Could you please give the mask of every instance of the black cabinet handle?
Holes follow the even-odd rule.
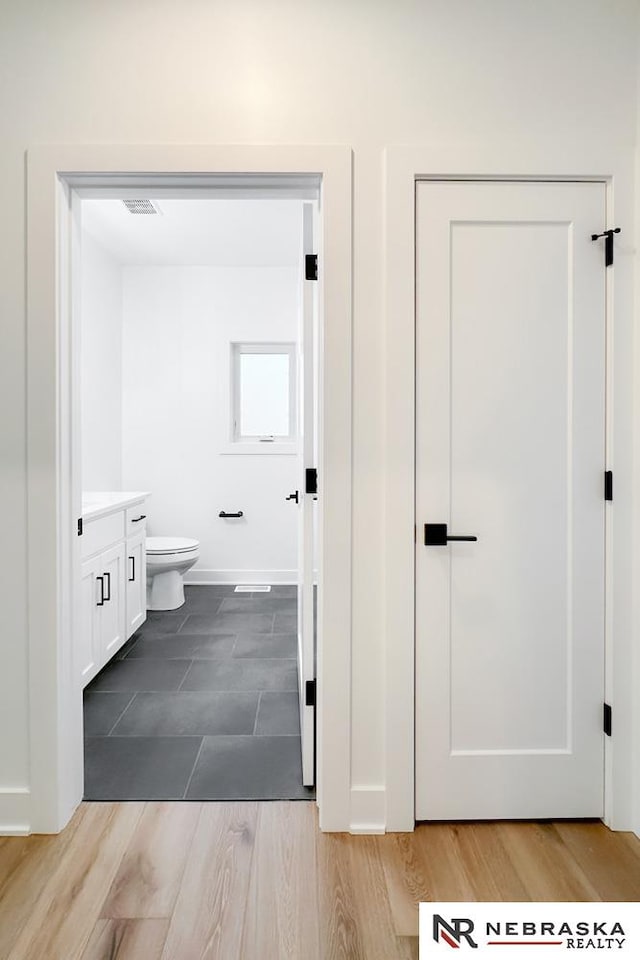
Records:
[[[129,558],[132,563],[132,575],[128,578],[129,582],[135,582],[135,556],[130,556]]]
[[[132,523],[137,523],[145,519],[146,519],[146,515],[140,515],[140,516],[136,518],[132,518]]]
[[[243,511],[231,512],[220,511],[218,516],[221,518],[241,518],[244,516]]]
[[[477,536],[471,535],[448,535],[448,524],[432,523],[430,524],[424,524],[424,544],[427,546],[441,546],[445,545],[450,541],[476,542],[478,540]]]
[[[105,600],[104,593],[104,580],[103,576],[96,576],[96,580],[100,582],[100,598],[95,605],[100,606],[104,605]]]
[[[111,598],[111,591],[110,587],[111,583],[111,576],[109,572],[104,572],[103,576],[107,583],[107,591],[108,591],[107,595],[103,597],[104,601],[110,602]]]
[[[297,505],[299,502],[299,492],[297,489],[295,492],[287,496],[284,500],[288,501],[292,500],[295,501]]]

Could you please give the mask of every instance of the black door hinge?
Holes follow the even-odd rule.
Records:
[[[603,729],[605,734],[610,737],[612,734],[612,709],[610,705],[604,702],[603,709]]]
[[[306,681],[305,686],[305,706],[316,706],[316,679]]]
[[[317,468],[306,468],[305,473],[305,494],[318,494],[318,485]]]
[[[594,241],[605,237],[605,267],[613,266],[614,256],[614,234],[619,234],[622,228],[608,229],[599,234],[591,234],[591,240]]]
[[[78,537],[83,535],[83,522],[82,518],[79,518],[77,522],[77,533]]]
[[[315,254],[307,254],[305,257],[305,279],[317,281],[318,277],[318,256]]]
[[[609,471],[605,471],[604,486],[604,497],[605,501],[613,501],[613,474],[611,470],[607,470]]]

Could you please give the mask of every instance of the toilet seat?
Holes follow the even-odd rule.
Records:
[[[154,556],[162,556],[186,553],[198,549],[200,545],[198,540],[189,538],[171,537],[147,537],[145,548],[147,555]]]

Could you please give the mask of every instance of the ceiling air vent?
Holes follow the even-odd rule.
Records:
[[[126,199],[122,201],[131,214],[142,215],[156,215],[161,213],[157,205],[148,199]]]

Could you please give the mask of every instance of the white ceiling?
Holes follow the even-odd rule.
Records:
[[[300,199],[220,199],[216,198],[154,200],[163,215],[132,215],[119,199],[83,199],[81,208],[82,228],[95,239],[122,265],[136,265],[295,266],[300,260],[302,205]]]

